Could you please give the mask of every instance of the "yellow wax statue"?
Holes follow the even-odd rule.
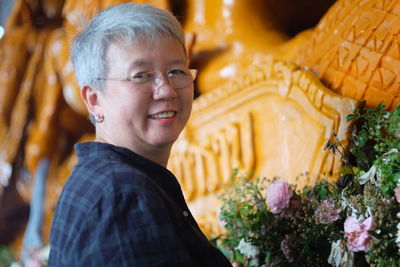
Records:
[[[400,2],[395,0],[383,1],[370,0],[364,1],[352,1],[338,0],[321,20],[308,40],[298,49],[293,58],[297,64],[311,68],[320,79],[330,88],[338,93],[355,99],[366,100],[366,105],[374,107],[381,103],[393,111],[400,102],[400,46],[398,37],[400,33]]]
[[[90,131],[90,125],[86,119],[84,110],[79,101],[79,95],[74,94],[78,91],[73,71],[72,65],[69,59],[69,43],[74,31],[75,27],[74,23],[81,22],[82,18],[73,13],[74,11],[83,9],[85,6],[85,12],[89,15],[89,11],[95,12],[99,7],[99,2],[94,1],[91,5],[89,1],[67,1],[64,6],[63,11],[65,20],[62,27],[51,32],[45,47],[42,66],[38,72],[42,79],[40,85],[35,86],[35,91],[33,95],[35,106],[33,122],[29,128],[27,142],[25,148],[25,164],[28,169],[31,176],[35,173],[36,167],[41,159],[46,158],[52,162],[51,168],[56,168],[53,164],[57,165],[70,150],[73,143],[83,134]],[[26,188],[20,186],[21,191],[26,191],[22,194],[29,200],[30,183],[28,183]]]
[[[7,211],[21,214],[16,209],[22,209],[19,203],[23,201],[14,188],[19,185],[21,179],[23,154],[21,148],[24,142],[24,131],[31,117],[32,94],[35,83],[40,83],[38,72],[42,61],[44,44],[50,30],[57,26],[60,22],[60,17],[63,0],[52,1],[48,0],[39,1],[33,0],[20,0],[15,2],[6,27],[6,33],[0,42],[1,73],[4,74],[0,80],[1,91],[0,104],[0,141],[0,161],[1,177],[3,181],[11,179],[9,186],[5,192],[13,194],[13,200],[10,200],[14,207],[8,207]],[[16,222],[8,220],[10,227],[2,225],[1,229],[5,235],[16,235],[18,230],[14,226],[24,222]],[[21,241],[18,237],[13,245],[18,247]],[[0,213],[7,219],[7,214],[1,209]],[[9,195],[6,199],[10,199]]]
[[[32,20],[35,15],[29,13],[28,1],[19,0],[15,2],[10,18],[5,28],[5,34],[0,42],[0,63],[1,61],[0,70],[1,75],[0,84],[0,123],[1,131],[6,131],[10,123],[10,118],[13,106],[20,87],[27,63],[33,51],[38,36],[38,32]],[[37,10],[33,9],[32,12],[38,12]]]
[[[194,45],[191,49],[192,63],[200,70],[197,82],[200,93],[204,93],[210,91],[236,76],[247,66],[255,64],[269,54],[285,41],[289,38],[281,33],[274,27],[271,14],[269,13],[268,6],[264,0],[254,0],[250,1],[244,0],[229,1],[217,0],[187,0],[187,11],[185,15],[184,27],[185,33],[193,33],[195,37]]]
[[[0,175],[3,181],[10,179],[12,170],[11,165],[16,153],[8,153],[10,149],[9,146],[8,133],[11,122],[11,117],[16,99],[21,87],[23,78],[25,74],[27,65],[35,49],[35,45],[39,35],[38,29],[34,26],[34,17],[39,11],[37,7],[34,3],[23,0],[15,1],[15,3],[5,28],[5,34],[0,41],[0,98],[0,146],[1,150],[0,159]]]
[[[2,89],[3,96],[0,108],[4,116],[0,116],[1,139],[0,144],[1,150],[0,159],[1,171],[0,175],[3,180],[9,179],[13,171],[11,167],[17,156],[17,152],[21,144],[27,122],[30,120],[30,113],[31,99],[34,85],[42,82],[38,75],[43,55],[43,47],[50,30],[56,26],[59,20],[63,0],[58,1],[41,1],[40,4],[35,1],[20,1],[16,3],[7,26],[7,31],[6,38],[2,40],[2,57],[3,59],[1,67],[9,68],[16,76],[9,76],[5,79],[0,81],[4,87]],[[21,175],[14,172],[14,176]],[[30,9],[30,13],[25,13]]]
[[[206,93],[218,87],[240,75],[241,71],[247,67],[263,61],[267,56],[275,55],[281,58],[288,58],[297,46],[309,37],[310,32],[305,32],[291,39],[288,34],[292,35],[316,23],[324,12],[334,1],[330,0],[321,2],[315,0],[298,3],[293,1],[235,0],[228,1],[218,0],[187,0],[185,4],[186,10],[182,12],[183,16],[184,29],[190,40],[193,36],[193,44],[190,48],[192,64],[200,70],[197,82],[199,93]]]

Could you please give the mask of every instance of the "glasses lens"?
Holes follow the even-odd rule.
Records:
[[[182,89],[187,87],[191,85],[195,78],[197,74],[197,70],[191,69],[174,69],[167,72],[165,77],[162,72],[152,72],[136,75],[128,80],[138,85],[139,90],[146,91],[151,91],[154,84],[159,86],[165,83],[169,84],[172,88],[177,89]]]
[[[168,73],[168,76],[172,86],[176,89],[181,89],[189,86],[194,80],[196,76],[197,72],[196,70],[189,69],[187,70],[174,70]]]

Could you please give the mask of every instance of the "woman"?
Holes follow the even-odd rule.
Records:
[[[197,71],[188,69],[187,57],[184,45],[184,35],[180,25],[174,17],[166,11],[149,6],[130,3],[112,7],[103,11],[94,18],[83,32],[76,37],[72,49],[72,59],[82,96],[96,129],[96,141],[76,145],[75,149],[79,160],[65,185],[56,209],[51,234],[51,248],[49,266],[230,266],[229,261],[214,247],[210,244],[197,225],[186,204],[176,178],[166,168],[171,148],[189,118],[193,96],[193,82]]]

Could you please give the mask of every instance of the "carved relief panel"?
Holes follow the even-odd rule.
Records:
[[[211,223],[210,216],[215,216],[219,204],[216,197],[229,183],[233,168],[237,168],[270,178],[279,176],[294,184],[301,186],[314,183],[323,176],[335,180],[339,173],[340,161],[323,148],[334,130],[339,138],[345,140],[347,124],[345,118],[356,106],[356,101],[339,96],[325,88],[313,74],[291,63],[270,59],[244,70],[243,75],[221,87],[198,98],[194,104],[192,116],[184,132],[174,146],[169,167],[177,176],[190,207],[205,231],[209,233],[215,231],[215,224]]]

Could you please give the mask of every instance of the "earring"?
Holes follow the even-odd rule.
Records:
[[[102,123],[104,120],[104,115],[100,114],[98,114],[94,116],[94,118],[96,123]]]

